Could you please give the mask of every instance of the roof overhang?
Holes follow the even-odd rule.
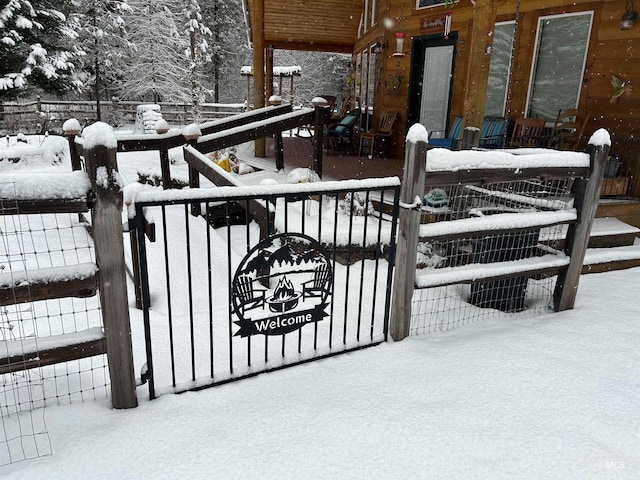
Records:
[[[256,10],[255,6],[258,1],[264,1],[264,44],[277,49],[352,53],[356,42],[358,29],[363,11],[363,0],[243,0],[249,34],[249,42],[253,42],[254,34],[252,26],[256,24],[254,17]]]

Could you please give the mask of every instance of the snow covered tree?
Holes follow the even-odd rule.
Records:
[[[240,102],[246,94],[245,82],[241,81],[240,72],[242,66],[251,64],[252,51],[249,45],[241,0],[211,0],[202,5],[202,14],[204,21],[211,29],[212,33],[210,49],[211,61],[204,65],[205,71],[205,86],[209,87],[212,91],[214,102],[228,102],[233,103]]]
[[[175,11],[176,3],[169,0],[133,0],[129,3],[133,11],[126,17],[129,40],[135,47],[122,65],[123,79],[118,83],[121,98],[149,100],[155,103],[162,101],[181,102],[189,97],[191,88],[184,82],[189,73],[189,59],[182,53],[187,44],[176,23],[180,21]]]
[[[203,79],[204,75],[203,68],[204,63],[210,61],[210,57],[208,54],[208,44],[206,37],[211,35],[211,31],[203,22],[200,8],[198,0],[187,0],[183,13],[186,23],[185,33],[189,36],[189,47],[186,53],[190,61],[188,83],[189,81],[193,120],[195,122],[199,122],[201,118],[200,104],[204,101],[205,93],[203,86]]]
[[[30,93],[32,89],[38,87],[47,92],[62,94],[79,86],[74,77],[74,62],[76,55],[69,41],[77,36],[69,26],[64,11],[70,7],[69,1],[54,2],[43,0],[10,0],[4,2],[4,6],[0,7],[0,99],[4,100]],[[51,8],[55,2],[58,8]]]
[[[133,46],[126,40],[126,32],[123,14],[132,10],[125,0],[73,0],[76,7],[76,12],[74,16],[75,26],[79,34],[79,45],[85,53],[84,62],[84,69],[86,73],[84,80],[85,86],[90,85],[97,105],[97,119],[101,120],[100,107],[100,102],[103,90],[107,99],[109,90],[115,88],[115,84],[119,76],[119,62]]]

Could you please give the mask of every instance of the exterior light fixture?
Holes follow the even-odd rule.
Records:
[[[621,30],[630,30],[633,26],[638,17],[638,12],[634,11],[634,7],[633,0],[626,1],[625,13],[622,15],[621,20],[619,25]]]

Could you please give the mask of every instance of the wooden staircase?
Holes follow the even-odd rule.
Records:
[[[582,271],[583,274],[594,273],[623,269],[640,266],[640,228],[626,223],[617,218],[611,217],[595,217]]]

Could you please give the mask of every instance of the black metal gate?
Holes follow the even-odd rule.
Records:
[[[151,399],[161,393],[199,389],[380,343],[387,338],[390,298],[399,198],[399,179],[395,178],[248,187],[226,187],[191,190],[139,193],[135,203],[135,224],[146,347],[146,371],[142,377],[148,381]],[[145,240],[144,231],[147,223],[155,223],[157,241]]]

